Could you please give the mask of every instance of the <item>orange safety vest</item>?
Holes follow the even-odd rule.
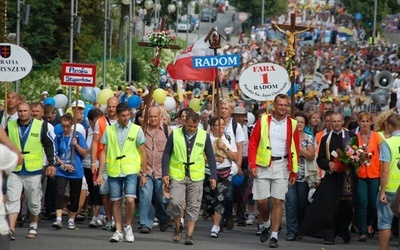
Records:
[[[97,153],[96,155],[98,160],[100,159],[100,155],[104,147],[104,145],[101,141],[101,138],[105,131],[109,123],[106,116],[102,116],[96,121],[98,121],[99,131],[99,137],[100,139],[98,143]]]
[[[367,146],[368,144],[367,149],[368,153],[372,153],[373,155],[369,166],[362,164],[359,168],[358,173],[358,177],[361,178],[379,178],[380,176],[381,166],[379,158],[380,156],[380,152],[379,148],[382,141],[382,139],[380,135],[376,132],[371,130],[371,134]],[[359,146],[363,146],[363,143],[359,132],[357,135]]]

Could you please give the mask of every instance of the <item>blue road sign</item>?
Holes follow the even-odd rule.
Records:
[[[208,56],[199,56],[193,57],[193,68],[205,68],[224,67],[230,67],[239,66],[240,64],[240,59],[239,55],[235,54],[233,55],[228,55]]]

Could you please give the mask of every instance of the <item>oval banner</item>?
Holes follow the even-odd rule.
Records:
[[[274,100],[275,96],[279,94],[286,94],[291,87],[289,76],[286,69],[279,65],[271,63],[259,63],[261,64],[256,64],[249,67],[241,74],[239,83],[242,93],[251,98],[255,100],[260,101]]]
[[[19,80],[23,78],[29,74],[32,68],[33,62],[31,57],[29,53],[23,48],[14,44],[4,43],[0,43],[0,82],[10,82]]]

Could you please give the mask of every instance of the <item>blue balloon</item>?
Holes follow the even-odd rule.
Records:
[[[54,107],[55,106],[55,102],[54,98],[50,97],[46,97],[48,98],[44,99],[43,103],[44,105],[49,104]]]
[[[54,128],[54,133],[57,135],[61,134],[62,132],[63,134],[63,130],[61,124],[57,124]]]
[[[243,184],[244,182],[244,176],[242,175],[235,175],[232,177],[232,181],[231,181],[233,186],[239,186]]]
[[[140,97],[136,95],[132,95],[127,101],[128,106],[131,108],[138,108],[140,106],[141,102]]]
[[[95,108],[93,106],[89,104],[85,104],[84,118],[85,117],[87,117],[89,111]]]
[[[294,86],[294,94],[297,94],[298,92],[298,84],[295,83]],[[288,96],[291,96],[291,89],[289,89],[287,93]]]
[[[84,99],[88,101],[96,101],[96,90],[95,92],[94,88],[90,87],[83,87],[81,90],[81,94],[83,98]]]

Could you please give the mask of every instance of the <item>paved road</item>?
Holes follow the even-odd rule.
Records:
[[[88,220],[83,224],[77,224],[78,229],[72,231],[67,229],[57,230],[51,228],[51,222],[47,221],[40,221],[38,236],[36,239],[26,239],[27,225],[23,228],[17,228],[16,233],[16,240],[11,243],[11,249],[16,250],[31,250],[54,249],[60,250],[67,249],[78,249],[93,250],[130,248],[139,249],[172,249],[176,250],[181,249],[217,249],[221,250],[263,249],[268,248],[267,243],[260,243],[259,237],[255,236],[256,224],[242,228],[235,227],[232,231],[223,230],[218,239],[213,239],[209,237],[211,226],[210,220],[204,222],[201,218],[196,228],[194,238],[195,242],[195,246],[187,246],[183,245],[183,240],[180,244],[172,242],[172,226],[165,232],[160,232],[157,228],[147,235],[139,234],[135,226],[134,230],[135,238],[135,243],[113,243],[107,242],[113,233],[99,229],[92,229],[87,226]],[[285,225],[278,243],[280,249],[305,249],[309,250],[314,249],[345,249],[350,250],[362,248],[366,250],[378,249],[378,237],[363,243],[357,241],[358,237],[356,234],[352,234],[352,242],[349,244],[344,244],[340,238],[336,239],[336,245],[332,246],[326,246],[322,244],[322,240],[309,237],[305,237],[302,241],[289,242],[285,241]],[[391,249],[397,249],[396,238],[391,241]],[[67,217],[64,217],[64,224]],[[183,237],[184,237],[186,230],[184,230]],[[137,218],[135,222],[137,226]]]

